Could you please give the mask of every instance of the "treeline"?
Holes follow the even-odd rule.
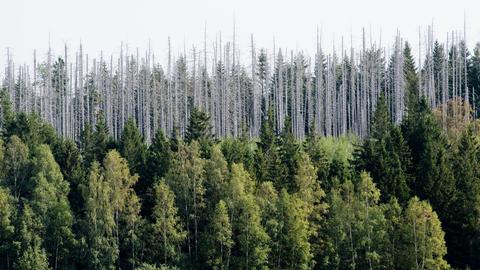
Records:
[[[409,96],[408,113],[399,126],[392,122],[384,95],[380,95],[377,108],[372,118],[372,130],[368,138],[361,140],[354,137],[317,137],[313,132],[304,140],[297,140],[292,131],[289,118],[285,119],[285,129],[276,135],[273,109],[263,118],[259,139],[235,138],[213,139],[208,114],[196,109],[192,111],[184,140],[177,135],[169,139],[158,129],[150,145],[146,145],[133,119],[127,122],[119,140],[113,140],[103,117],[99,117],[96,126],[86,125],[78,142],[63,138],[35,114],[13,113],[7,98],[3,94],[0,151],[0,268],[29,270],[54,269],[390,269],[447,269],[453,267],[476,269],[480,268],[480,149],[475,123],[454,110],[469,111],[468,105],[449,103],[447,116],[431,111],[426,100],[412,91]],[[443,119],[455,124],[447,134],[440,128]]]
[[[145,51],[133,50],[123,43],[117,55],[90,55],[84,52],[82,45],[77,49],[68,48],[56,53],[51,49],[42,54],[33,53],[33,63],[21,64],[15,62],[11,52],[7,50],[5,71],[2,81],[15,112],[35,113],[54,127],[59,135],[78,141],[86,125],[95,126],[101,113],[113,139],[119,140],[128,119],[134,120],[146,142],[151,143],[158,128],[170,137],[177,128],[182,139],[186,135],[190,114],[195,107],[210,115],[210,123],[217,138],[246,136],[252,138],[259,136],[262,122],[271,107],[275,118],[274,132],[280,133],[288,117],[295,138],[304,139],[310,130],[319,135],[336,136],[354,134],[362,138],[368,136],[370,124],[380,93],[384,93],[392,121],[399,124],[406,114],[405,102],[410,88],[415,86],[418,92],[425,96],[430,107],[439,107],[445,115],[447,101],[460,98],[472,105],[475,118],[479,107],[480,75],[480,44],[471,51],[467,48],[464,34],[452,32],[436,40],[432,27],[421,34],[417,57],[412,56],[411,45],[398,34],[393,42],[386,44],[380,40],[375,40],[364,31],[356,35],[362,37],[360,46],[354,47],[352,40],[343,42],[332,49],[321,44],[332,44],[317,37],[317,48],[311,56],[303,52],[273,46],[273,49],[257,48],[252,35],[250,48],[241,51],[235,41],[235,32],[232,40],[222,40],[221,34],[212,42],[205,39],[202,45],[178,51],[171,48],[160,54],[149,49]]]

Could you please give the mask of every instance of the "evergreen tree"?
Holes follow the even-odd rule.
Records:
[[[392,124],[390,117],[388,108],[384,93],[382,92],[379,97],[372,120],[371,127],[371,132],[370,137],[373,139],[380,140],[386,137],[391,128]]]
[[[468,84],[470,89],[471,87],[472,95],[474,98],[475,103],[473,106],[475,107],[476,111],[473,116],[477,116],[480,109],[480,43],[477,43],[473,51],[473,55],[470,59],[471,65],[469,69],[468,70]]]
[[[383,94],[381,94],[372,121],[372,128],[370,137],[365,142],[356,161],[360,170],[366,170],[370,172],[382,192],[382,197],[384,202],[388,202],[390,198],[395,197],[399,199],[401,203],[406,203],[410,196],[410,191],[411,179],[410,172],[411,168],[410,153],[407,145],[399,128],[391,123],[385,99]]]
[[[70,191],[68,194],[69,201],[72,208],[74,214],[80,214],[84,207],[83,203],[84,203],[81,195],[80,186],[85,183],[86,174],[84,170],[84,165],[82,156],[80,151],[72,140],[68,139],[62,141],[56,145],[54,153],[55,159],[57,161],[64,179],[68,182],[70,187]]]
[[[418,79],[416,67],[409,43],[405,42],[403,54],[404,60],[404,65],[403,70],[405,78],[406,105],[407,111],[407,121],[412,120],[409,116],[416,110],[416,107],[419,100],[419,79]]]
[[[477,255],[480,251],[480,208],[478,207],[480,204],[480,165],[479,161],[480,155],[480,150],[477,139],[473,134],[473,130],[471,126],[470,128],[463,132],[460,139],[458,149],[456,149],[453,163],[456,182],[456,195],[451,218],[451,220],[445,225],[447,246],[449,247],[449,253],[447,257],[452,264],[461,267],[470,267],[474,269],[480,267],[480,261]]]
[[[103,160],[97,160],[96,158],[95,147],[95,140],[94,133],[90,124],[86,124],[83,129],[81,133],[79,145],[83,155],[85,164],[84,166],[88,168],[92,163],[94,161],[100,162]]]
[[[94,138],[93,153],[95,160],[96,160],[100,161],[104,159],[107,152],[110,141],[109,132],[103,114],[99,114],[97,122],[95,126],[95,131],[93,135]]]
[[[129,119],[125,126],[119,143],[119,147],[120,153],[128,162],[130,170],[134,173],[142,173],[144,166],[145,162],[146,148],[141,135],[133,119]],[[140,195],[145,192],[139,190]]]
[[[35,114],[28,114],[22,112],[14,114],[14,117],[7,128],[5,136],[9,137],[13,135],[17,135],[28,147],[32,149],[38,145],[43,144],[53,145],[57,142],[57,137],[55,131],[51,125],[41,120],[39,116]]]
[[[186,138],[186,142],[190,143],[191,141],[195,140],[200,142],[212,140],[212,128],[210,124],[210,117],[204,112],[195,107],[194,107],[190,113],[189,125],[188,126],[185,138]]]
[[[411,151],[413,164],[415,164],[415,176],[414,189],[416,194],[423,199],[428,199],[434,208],[438,210],[441,218],[446,218],[446,211],[454,198],[455,182],[448,154],[449,146],[445,137],[430,111],[423,97],[420,102],[417,110],[412,116],[412,121],[406,122],[402,127],[404,133]]]
[[[146,153],[146,165],[143,179],[138,184],[138,190],[147,192],[144,194],[138,194],[143,199],[142,212],[145,216],[150,216],[154,202],[153,193],[153,185],[154,181],[165,176],[169,169],[170,162],[172,155],[171,147],[169,140],[165,136],[162,130],[158,129],[153,140]]]
[[[285,188],[289,191],[293,190],[295,185],[294,180],[294,176],[296,172],[298,154],[300,148],[296,141],[291,129],[291,122],[289,116],[285,120],[285,125],[280,137],[276,140],[277,144],[280,154],[281,164],[279,164],[272,169],[276,172],[281,172],[283,171],[286,175],[280,175],[277,173],[277,177],[276,181],[278,189]],[[280,166],[282,169],[278,170]]]
[[[156,178],[160,178],[165,176],[169,169],[169,165],[172,153],[171,150],[170,143],[166,137],[161,129],[158,129],[156,133],[152,142],[147,151],[147,171],[148,169],[147,177],[151,181]]]
[[[213,136],[212,131],[212,127],[210,123],[210,118],[207,113],[200,110],[194,107],[190,113],[190,117],[189,122],[185,136],[186,143],[190,143],[194,140],[198,142],[200,146],[202,157],[206,158],[210,156],[211,149]]]

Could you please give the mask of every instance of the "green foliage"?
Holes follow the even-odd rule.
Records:
[[[94,161],[91,168],[88,183],[83,189],[83,193],[85,204],[86,225],[88,226],[87,232],[88,258],[89,267],[93,269],[114,269],[115,263],[118,258],[118,244],[114,236],[114,230],[116,225],[115,220],[115,214],[110,200],[111,196],[111,185],[106,181],[99,163]]]
[[[434,118],[424,98],[421,98],[418,108],[411,116],[411,120],[406,122],[403,127],[403,132],[411,150],[413,164],[416,164],[415,173],[415,182],[414,186],[415,192],[420,198],[429,200],[434,208],[438,210],[441,217],[445,217],[444,213],[453,201],[455,193],[455,179],[452,172],[452,169],[448,154],[449,148],[446,138]]]
[[[4,135],[8,131],[6,130],[10,125],[13,120],[14,116],[14,115],[11,108],[11,104],[9,98],[7,90],[5,88],[1,88],[3,89],[0,89],[0,135]]]
[[[190,143],[193,141],[197,141],[200,146],[201,155],[205,158],[210,156],[210,152],[212,144],[212,139],[213,139],[211,122],[210,118],[207,113],[200,110],[194,107],[190,113],[189,123],[186,131],[185,138],[185,142]]]
[[[51,269],[48,265],[47,256],[44,250],[37,246],[28,247],[22,254],[15,266],[15,269],[20,270],[46,270]]]
[[[210,159],[205,162],[205,197],[209,198],[207,208],[207,212],[213,212],[216,206],[216,202],[220,201],[224,194],[227,189],[227,180],[229,172],[227,162],[224,157],[220,149],[220,146],[216,145],[212,147],[211,155]]]
[[[9,268],[10,264],[10,259],[14,254],[13,250],[14,248],[13,243],[13,239],[15,228],[13,223],[13,219],[16,213],[15,202],[13,197],[10,193],[8,189],[0,187],[0,257],[4,259],[0,262],[0,267],[5,268]]]
[[[176,270],[179,268],[167,266],[161,265],[163,266],[157,267],[157,266],[144,263],[139,267],[135,268],[137,270]]]
[[[253,195],[248,194],[241,198],[240,197],[239,206],[239,212],[236,227],[238,234],[239,255],[237,259],[237,267],[247,269],[263,269],[266,267],[268,260],[268,254],[270,250],[268,245],[269,237],[261,224],[261,211],[255,201]]]
[[[407,121],[410,120],[408,116],[415,111],[418,104],[419,98],[420,97],[418,88],[419,84],[419,80],[417,74],[416,65],[411,50],[410,44],[407,42],[405,42],[404,50],[403,54],[404,58],[404,73],[406,85],[405,86],[406,93],[407,117]]]
[[[13,194],[15,198],[25,195],[31,188],[27,180],[28,176],[29,159],[29,150],[27,146],[22,141],[18,136],[14,135],[10,137],[5,149],[2,169],[4,170],[4,174],[5,180],[3,184],[9,188]]]
[[[410,196],[410,187],[412,183],[412,177],[410,176],[411,166],[411,161],[410,152],[408,147],[399,128],[391,123],[383,93],[379,98],[378,103],[372,122],[372,128],[370,136],[365,141],[356,160],[357,165],[359,170],[365,170],[369,171],[382,192],[382,197],[384,202],[388,201],[393,197],[397,197],[402,204],[406,204]]]
[[[54,150],[54,156],[61,170],[61,172],[64,178],[70,185],[70,191],[68,194],[69,201],[73,211],[75,214],[79,215],[84,206],[84,202],[80,190],[80,186],[85,184],[85,180],[87,174],[84,169],[83,157],[80,150],[72,140],[66,139],[68,140],[63,140],[55,145]]]
[[[56,142],[57,138],[55,131],[52,126],[42,121],[38,115],[34,114],[17,113],[9,122],[4,135],[7,137],[14,135],[18,136],[26,145],[32,148],[40,144],[47,144],[52,145]]]
[[[473,54],[470,60],[471,64],[468,69],[468,82],[469,88],[473,91],[475,96],[477,97],[480,93],[480,43],[477,43],[473,51]],[[478,116],[478,112],[480,102],[476,97],[474,106],[477,108],[477,112],[475,112]]]
[[[410,200],[404,214],[405,223],[403,229],[403,252],[401,258],[401,269],[450,269],[449,265],[443,258],[447,251],[444,238],[444,233],[442,230],[440,221],[437,215],[432,209],[428,202],[424,201],[420,201],[416,196]]]
[[[456,183],[456,194],[454,203],[453,203],[451,220],[444,226],[447,233],[446,238],[449,249],[449,257],[453,260],[456,265],[468,266],[474,268],[480,267],[480,261],[477,255],[480,251],[480,159],[480,151],[478,139],[474,135],[472,126],[460,136],[458,148],[455,152],[453,160],[454,172]]]
[[[210,124],[210,117],[206,113],[202,111],[197,108],[193,108],[190,114],[189,124],[186,133],[186,142],[190,143],[190,142],[194,140],[198,141],[211,140],[212,138],[212,128]]]
[[[310,134],[306,141],[296,140],[291,132],[289,119],[285,120],[285,129],[277,135],[277,124],[271,111],[264,115],[260,140],[226,138],[216,143],[210,138],[207,115],[192,116],[191,134],[197,134],[185,142],[178,136],[168,139],[158,130],[148,150],[133,120],[128,122],[118,144],[112,143],[104,119],[100,116],[94,129],[86,125],[78,146],[71,140],[61,140],[52,135],[50,127],[31,115],[11,114],[2,132],[5,136],[0,141],[0,269],[178,269],[341,269],[448,269],[450,265],[478,268],[479,237],[478,210],[480,182],[478,139],[474,128],[466,129],[456,144],[450,146],[423,99],[417,98],[401,127],[391,123],[385,101],[381,95],[373,120],[371,136],[360,142],[356,137],[317,137]],[[416,73],[413,58],[407,57],[405,63],[406,85],[415,89]],[[354,156],[355,145],[360,146]],[[418,200],[415,195],[430,202]]]
[[[35,187],[32,192],[32,208],[35,214],[39,217],[42,224],[42,231],[38,232],[44,240],[46,252],[55,269],[68,254],[69,246],[73,240],[73,234],[71,230],[73,219],[68,200],[69,187],[68,183],[64,180],[59,167],[55,161],[48,145],[39,145],[35,150],[33,154],[32,169],[33,174],[32,181]]]
[[[139,176],[130,174],[127,161],[114,149],[108,152],[101,168],[97,162],[93,162],[88,183],[84,190],[84,197],[86,208],[86,218],[88,226],[88,234],[87,243],[89,247],[89,261],[92,268],[112,269],[119,265],[135,265],[136,260],[135,250],[138,245],[138,233],[137,229],[140,225],[140,202],[133,189],[133,185],[137,182]],[[118,257],[123,254],[124,256]]]
[[[119,147],[121,155],[128,161],[130,169],[135,173],[141,173],[145,162],[146,148],[141,135],[133,119],[129,119],[126,124],[123,131],[120,141]]]
[[[212,269],[229,269],[229,263],[230,259],[231,249],[233,245],[232,234],[232,227],[229,218],[226,203],[221,199],[216,206],[213,215],[212,219],[210,223],[211,243],[211,249],[209,253],[210,257],[208,262]]]
[[[186,239],[186,232],[183,230],[180,218],[177,214],[178,210],[175,206],[175,196],[165,182],[162,180],[154,186],[155,204],[152,214],[154,223],[152,225],[154,234],[151,240],[151,246],[156,248],[155,253],[157,254],[159,261],[165,264],[174,262],[179,258],[180,244]]]
[[[177,152],[173,154],[168,173],[165,177],[165,181],[172,189],[176,198],[176,205],[179,207],[182,219],[185,222],[187,231],[187,247],[189,251],[189,255],[192,255],[192,248],[194,253],[192,257],[196,259],[198,255],[199,220],[200,220],[202,211],[205,206],[204,193],[205,195],[204,180],[204,165],[205,161],[200,157],[200,151],[199,144],[195,141],[188,145],[180,141]]]
[[[282,221],[280,233],[280,252],[279,256],[280,260],[278,261],[276,266],[281,269],[311,269],[313,265],[313,255],[310,241],[311,232],[309,220],[309,210],[306,205],[307,203],[298,197],[289,195],[286,190],[282,190],[279,197],[278,204],[278,214]]]
[[[158,129],[153,140],[146,153],[146,165],[145,170],[142,174],[142,179],[137,186],[138,195],[143,199],[142,210],[142,214],[145,216],[150,216],[153,205],[155,199],[152,195],[153,184],[155,180],[162,178],[168,172],[172,155],[170,141],[165,136],[162,130]]]
[[[383,208],[379,205],[380,193],[370,177],[367,173],[362,172],[356,186],[351,181],[347,181],[339,187],[332,190],[329,197],[329,210],[325,232],[327,244],[323,256],[323,266],[331,268],[342,268],[346,269],[365,268],[376,268],[382,265],[387,265],[385,261],[388,257],[385,251],[385,247],[387,243],[387,230],[386,221]]]

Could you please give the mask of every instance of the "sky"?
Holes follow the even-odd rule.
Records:
[[[445,40],[448,31],[463,31],[465,17],[468,46],[472,47],[480,38],[480,0],[448,0],[444,1],[424,0],[297,0],[293,1],[271,0],[108,0],[0,0],[1,11],[0,18],[0,65],[4,66],[7,47],[12,51],[16,63],[31,63],[34,48],[40,57],[45,56],[50,44],[55,54],[63,54],[65,43],[73,52],[82,42],[84,50],[93,56],[98,56],[102,50],[104,55],[119,54],[121,41],[128,43],[130,50],[134,51],[137,47],[142,51],[150,46],[161,61],[166,59],[167,39],[171,38],[172,46],[177,53],[186,50],[191,50],[194,44],[198,48],[203,48],[203,36],[206,25],[209,46],[221,33],[223,41],[232,39],[235,20],[236,41],[242,55],[248,55],[251,33],[254,37],[257,47],[273,48],[274,39],[277,47],[314,53],[317,28],[321,29],[323,47],[327,49],[340,48],[343,36],[347,48],[352,37],[354,46],[359,47],[361,39],[362,27],[367,31],[367,36],[377,41],[381,39],[383,45],[391,45],[397,32],[414,44],[418,44],[418,33],[426,31],[428,25],[433,25],[435,36],[441,40]]]

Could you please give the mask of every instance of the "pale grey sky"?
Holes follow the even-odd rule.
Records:
[[[165,49],[169,35],[175,50],[183,50],[184,42],[189,50],[194,43],[202,48],[204,25],[207,24],[208,38],[213,42],[216,33],[221,31],[223,40],[232,39],[233,17],[236,21],[237,39],[244,54],[248,53],[250,33],[254,34],[258,47],[272,48],[274,36],[278,46],[311,52],[315,46],[317,24],[323,31],[323,47],[332,48],[334,39],[339,48],[341,36],[345,36],[346,44],[350,45],[350,36],[353,32],[354,44],[359,44],[362,26],[373,32],[373,36],[377,41],[381,32],[383,44],[392,44],[397,29],[412,43],[417,44],[419,27],[425,31],[426,27],[433,22],[436,36],[444,41],[447,31],[456,30],[463,31],[464,12],[466,14],[467,30],[467,38],[470,47],[480,39],[480,0],[448,0],[444,1],[424,0],[297,0],[293,1],[257,0],[134,0],[0,0],[1,11],[0,18],[0,65],[5,62],[5,48],[10,46],[17,62],[30,62],[35,48],[41,56],[45,54],[48,47],[49,38],[55,53],[62,53],[64,42],[72,49],[76,49],[81,40],[86,51],[95,56],[102,50],[107,54],[118,54],[121,41],[128,42],[130,48],[147,49],[149,39],[155,52],[161,59],[166,57]]]

